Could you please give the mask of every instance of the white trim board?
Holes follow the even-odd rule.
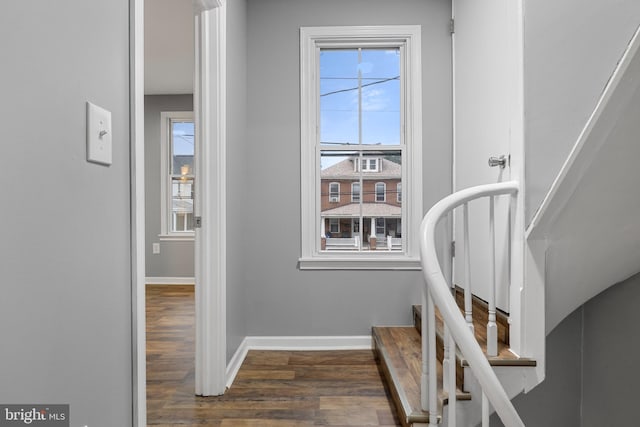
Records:
[[[195,277],[145,277],[145,284],[148,285],[195,285]]]
[[[372,335],[365,335],[363,336],[251,336],[245,337],[229,362],[226,371],[226,388],[230,388],[249,350],[297,351],[367,350],[372,350]]]

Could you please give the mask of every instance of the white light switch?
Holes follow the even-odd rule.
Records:
[[[155,242],[153,243],[152,244],[152,253],[155,254],[160,254],[160,244],[156,242]]]
[[[88,161],[105,165],[112,165],[112,140],[111,117],[111,112],[104,109],[87,101],[87,159]]]

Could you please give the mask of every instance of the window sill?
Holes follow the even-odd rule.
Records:
[[[421,269],[420,259],[407,256],[396,256],[392,255],[388,256],[383,255],[375,256],[347,256],[341,253],[339,257],[329,256],[303,257],[299,259],[299,269],[302,270],[413,270],[417,271]]]
[[[185,233],[162,234],[158,235],[160,241],[194,241],[195,239],[195,233],[193,232],[189,232]]]

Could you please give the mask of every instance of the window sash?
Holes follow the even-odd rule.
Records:
[[[422,157],[421,96],[422,90],[420,32],[420,26],[370,26],[366,27],[301,27],[301,111],[302,235],[302,251],[299,264],[301,269],[419,269],[418,242],[412,236],[416,235],[422,216]],[[402,181],[406,196],[406,202],[402,204],[402,218],[397,218],[397,224],[402,224],[403,248],[402,252],[384,251],[361,253],[359,257],[346,256],[342,253],[328,253],[320,250],[320,231],[321,225],[319,163],[322,150],[349,151],[355,148],[353,144],[324,146],[319,140],[318,105],[318,77],[316,73],[320,49],[325,48],[400,47],[401,59],[401,72],[405,76],[401,83],[401,139],[398,146],[383,147],[402,152]],[[383,146],[358,145],[356,149],[364,154],[373,154]],[[364,227],[372,228],[365,223],[360,223],[360,234]]]
[[[192,240],[194,236],[193,221],[193,201],[195,179],[194,170],[195,155],[191,155],[195,151],[184,148],[178,149],[179,144],[174,139],[174,129],[176,125],[194,123],[193,111],[180,111],[178,112],[161,112],[161,209],[161,228],[159,236],[161,240],[184,239]],[[190,134],[185,137],[194,138]]]

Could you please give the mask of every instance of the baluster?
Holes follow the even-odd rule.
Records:
[[[466,282],[464,289],[464,301],[465,319],[471,331],[474,332],[474,328],[472,312],[472,294],[471,281],[470,258],[469,233],[469,220],[468,203],[464,203],[463,208],[463,235],[464,257],[464,275]]]
[[[448,426],[457,426],[456,414],[457,410],[457,393],[456,395],[457,388],[456,365],[456,344],[452,334],[449,334],[449,339],[448,346],[453,363],[449,363],[447,371],[443,371],[443,376],[449,377],[448,386],[449,384],[448,395]]]
[[[428,390],[429,392],[428,358],[429,354],[428,352],[429,346],[428,341],[429,339],[427,318],[428,314],[428,309],[427,296],[428,292],[426,282],[425,284],[422,295],[421,340],[422,349],[421,353],[422,357],[421,388],[421,407],[423,411],[428,412],[429,408],[429,397]]]
[[[444,323],[443,355],[442,365],[443,369],[443,389],[445,392],[449,390],[449,382],[450,378],[448,376],[450,361],[450,349],[449,342],[450,332],[448,327],[446,323]]]
[[[486,395],[483,390],[482,395],[482,427],[489,427],[490,423],[490,403]]]
[[[490,287],[489,291],[488,310],[487,337],[487,356],[497,356],[497,335],[496,312],[495,296],[496,282],[496,273],[495,260],[496,254],[495,221],[495,196],[490,196],[489,229],[491,246],[490,251],[490,279],[489,283]]]
[[[436,327],[435,308],[433,299],[427,291],[428,321],[428,327],[429,343],[428,354],[429,388],[428,392],[429,422],[429,427],[438,427],[437,375],[436,360]]]

